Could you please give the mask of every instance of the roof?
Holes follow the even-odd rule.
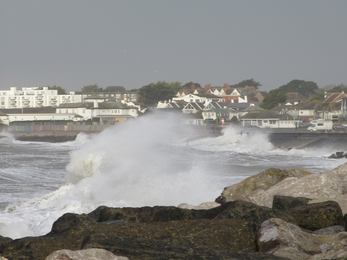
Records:
[[[279,117],[278,115],[271,111],[267,110],[262,110],[264,111],[258,111],[250,112],[246,114],[241,118],[243,119],[278,119]]]
[[[347,97],[344,92],[340,93],[327,93],[327,98],[322,102],[324,103],[328,103],[341,101],[342,98],[346,98]]]
[[[56,108],[54,107],[50,107],[50,106],[48,107],[39,107],[23,108],[5,109],[0,109],[0,113],[1,112],[4,114],[19,114],[36,113],[54,113],[56,112]]]
[[[280,120],[294,120],[294,117],[286,113],[285,113],[281,115],[280,116]]]
[[[259,114],[258,118],[264,119],[267,118],[279,118],[279,116],[273,112],[269,110],[264,110]]]
[[[259,112],[263,111],[263,109],[257,106],[249,106],[241,111],[246,112]]]
[[[61,104],[56,108],[88,108],[90,105],[90,103],[78,102],[80,103],[67,103]]]
[[[316,102],[311,102],[307,103],[301,103],[298,105],[298,109],[301,110],[312,110],[316,109]]]
[[[257,106],[259,103],[260,102],[244,103],[234,103],[228,102],[227,105],[228,108],[231,108],[235,110],[241,110],[245,109],[249,107],[253,104],[255,105],[253,106]]]

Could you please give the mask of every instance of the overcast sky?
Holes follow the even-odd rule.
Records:
[[[313,81],[321,87],[331,84],[347,83],[347,1],[291,0],[234,1],[230,0],[91,0],[0,0],[0,89],[9,89],[12,85],[18,88],[34,86],[60,86],[68,91],[81,90],[83,86],[95,84],[103,88],[110,86],[122,86],[128,89],[136,89],[153,82],[161,80],[170,82],[178,81],[184,84],[191,81],[204,85],[221,86],[225,83],[235,84],[243,80],[252,78],[262,84],[261,90],[276,89],[294,79]]]

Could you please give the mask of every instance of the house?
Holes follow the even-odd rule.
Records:
[[[76,114],[80,116],[86,121],[91,119],[92,117],[92,111],[90,108],[92,107],[91,103],[80,102],[78,103],[68,103],[59,105],[56,109],[56,114]]]
[[[251,111],[242,116],[240,119],[242,126],[256,126],[262,128],[277,128],[277,121],[279,120],[279,116],[274,113],[274,112],[267,110],[264,110],[260,111]]]
[[[288,114],[278,115],[271,111],[267,110],[264,110],[260,112],[250,112],[246,114],[241,118],[241,122],[243,126],[256,126],[260,128],[296,128],[299,126],[300,120],[296,119],[289,115]]]
[[[66,114],[46,113],[42,113],[34,114],[26,113],[24,114],[8,114],[7,117],[9,124],[13,123],[28,122],[32,122],[34,125],[36,121],[40,124],[44,122],[51,122],[53,125],[58,122],[79,122],[83,121],[83,117],[82,117],[77,114],[72,114],[64,113]]]
[[[59,114],[71,113],[80,115],[85,121],[92,120],[102,122],[112,122],[123,121],[130,118],[134,118],[138,116],[138,108],[133,106],[129,106],[120,102],[117,102],[113,100],[109,100],[105,102],[99,102],[95,99],[93,103],[89,102],[85,102],[70,104],[61,104],[57,109],[56,113]]]
[[[187,102],[180,100],[176,100],[178,101],[159,101],[157,105],[157,109],[162,109],[179,110],[181,113],[183,109],[187,104]]]
[[[257,102],[261,103],[265,98],[268,95],[266,91],[262,91],[256,90],[254,91],[252,91],[247,94],[248,100],[248,102]]]
[[[343,100],[347,98],[347,97],[343,91],[340,93],[325,93],[325,99],[322,103],[321,110],[321,116],[322,118],[327,120],[331,120],[335,123],[338,123],[343,116]]]
[[[210,120],[214,120],[220,123],[225,122],[230,122],[231,120],[234,116],[238,117],[238,113],[234,110],[226,108],[218,107],[215,108],[205,109],[202,111],[202,116],[205,121]]]
[[[175,97],[171,100],[174,101],[184,101],[188,103],[191,102],[199,102],[214,101],[223,102],[224,100],[224,99],[215,95],[211,94],[203,94],[205,95],[197,94],[188,94],[186,95],[182,95],[178,97]]]
[[[298,118],[302,120],[304,122],[308,122],[312,120],[316,119],[316,103],[314,102],[305,102],[307,103],[302,103],[298,104],[295,108],[297,111]]]
[[[248,113],[260,113],[264,110],[263,109],[253,104],[250,104],[250,105],[246,107],[239,112],[239,116],[240,118],[247,114]]]
[[[183,114],[182,119],[183,117],[182,122],[181,124],[184,125],[198,126],[199,127],[205,126],[205,122],[202,116],[202,111],[199,111],[196,113]]]
[[[187,114],[192,113],[194,114],[198,112],[203,110],[205,106],[204,107],[204,103],[198,102],[189,102],[182,110],[183,113]]]
[[[302,102],[307,100],[307,98],[301,94],[297,92],[287,92],[286,95],[286,105],[296,105]]]
[[[109,99],[108,101],[100,103],[96,102],[94,103],[92,107],[89,108],[91,111],[92,120],[101,122],[109,124],[113,124],[116,122],[123,121],[134,118],[138,117],[138,110],[136,107],[130,106],[127,105],[117,101]]]

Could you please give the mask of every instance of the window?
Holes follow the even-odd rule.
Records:
[[[276,120],[269,120],[270,124],[276,124]]]

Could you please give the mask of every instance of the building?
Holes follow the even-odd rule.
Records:
[[[81,95],[76,95],[75,92],[71,92],[67,95],[58,95],[58,90],[49,90],[48,87],[38,88],[40,87],[25,87],[18,91],[16,87],[11,87],[10,90],[0,90],[0,109],[22,108],[37,107],[49,107],[47,106],[56,107],[60,105],[60,104],[67,103],[81,102]]]
[[[126,91],[121,91],[123,92],[117,91],[119,92],[99,92],[95,93],[87,92],[81,92],[82,100],[86,100],[92,98],[98,98],[104,100],[102,101],[106,101],[110,99],[114,100],[118,102],[124,101],[127,102],[138,102],[139,96],[136,92]]]

